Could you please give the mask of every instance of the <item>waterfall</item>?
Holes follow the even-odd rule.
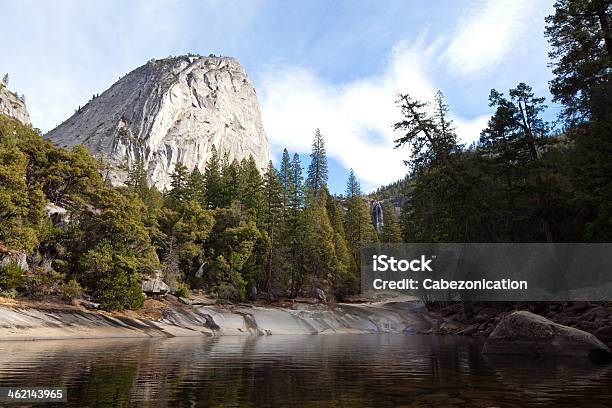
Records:
[[[377,201],[373,204],[372,209],[372,216],[374,225],[377,231],[379,233],[384,225],[383,209],[381,203]]]

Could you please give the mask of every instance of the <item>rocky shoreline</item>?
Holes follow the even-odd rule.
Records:
[[[88,310],[86,301],[75,305],[68,305],[57,302],[40,302],[0,299],[0,341],[26,340],[221,336],[311,335],[400,333],[407,334],[442,334],[472,336],[484,338],[483,354],[525,355],[536,357],[550,356],[589,357],[606,362],[610,362],[612,343],[612,321],[607,317],[612,315],[612,305],[605,303],[526,303],[468,304],[454,303],[426,305],[418,301],[399,299],[368,303],[327,303],[309,300],[280,303],[275,305],[251,304],[210,304],[167,296],[159,299],[148,299],[143,310],[127,312],[106,312],[99,310]]]
[[[278,307],[245,305],[186,305],[176,301],[165,301],[149,300],[141,312],[113,313],[88,310],[84,307],[58,304],[30,304],[22,302],[0,303],[0,340],[28,340],[94,338],[214,336],[228,335],[329,334],[401,333],[407,330],[413,332],[423,332],[431,329],[432,321],[422,304],[414,302],[386,302],[366,304],[319,304],[297,303],[287,307]]]
[[[510,314],[517,311],[526,311],[545,318],[555,323],[583,331],[592,334],[609,347],[612,347],[612,302],[582,302],[485,302],[470,304],[455,302],[428,305],[428,310],[434,321],[433,327],[427,330],[426,333],[467,335],[481,337],[488,337],[503,319]]]

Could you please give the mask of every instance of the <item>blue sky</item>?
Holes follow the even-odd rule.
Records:
[[[320,127],[326,139],[330,161],[330,189],[342,193],[349,168],[353,168],[366,191],[404,176],[406,151],[394,150],[392,125],[400,116],[394,102],[399,91],[429,100],[437,89],[442,90],[448,99],[459,135],[465,143],[476,139],[491,112],[486,103],[490,88],[506,90],[521,81],[531,84],[537,93],[548,97],[547,83],[551,77],[547,55],[548,47],[543,34],[545,16],[551,13],[553,0],[317,1],[216,0],[212,1],[18,1],[0,0],[0,11],[3,16],[0,73],[10,72],[12,90],[25,94],[33,125],[47,132],[95,94],[104,91],[121,76],[150,59],[189,53],[231,55],[241,60],[258,93],[264,122],[276,163],[283,147],[307,156],[315,128]],[[556,114],[554,106],[547,115]]]

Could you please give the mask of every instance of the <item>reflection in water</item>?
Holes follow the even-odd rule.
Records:
[[[123,407],[132,406],[155,407],[204,407],[227,406],[252,407],[270,406],[413,407],[494,407],[565,406],[603,407],[612,404],[612,375],[607,366],[597,366],[587,361],[580,362],[556,361],[535,362],[513,359],[484,359],[480,354],[481,344],[468,338],[452,337],[385,335],[332,335],[328,336],[291,336],[103,340],[15,342],[0,343],[0,386],[67,386],[69,403],[57,404],[62,407]]]

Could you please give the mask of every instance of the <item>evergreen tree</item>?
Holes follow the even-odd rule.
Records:
[[[287,149],[284,149],[282,157],[279,176],[281,185],[285,199],[288,203],[290,195],[293,189],[293,172],[291,160]]]
[[[346,195],[348,197],[359,196],[362,194],[359,183],[352,168],[351,167],[347,184]]]
[[[291,167],[292,172],[291,175],[291,182],[290,184],[291,190],[289,194],[289,206],[294,213],[298,211],[302,207],[303,203],[303,196],[304,191],[302,169],[301,163],[299,155],[295,153],[292,158]]]
[[[329,290],[340,266],[335,251],[335,234],[329,220],[323,198],[317,197],[313,194],[308,194],[304,208],[301,214],[300,235],[299,247],[300,253],[297,272],[293,280],[292,291],[293,296],[298,296],[301,290],[305,290],[307,295],[312,295],[315,289]]]
[[[506,184],[506,190],[507,204],[512,207],[510,211],[518,209],[516,199],[522,191],[529,190],[535,194],[537,207],[530,205],[522,211],[526,213],[540,214],[544,237],[547,242],[553,242],[553,233],[550,220],[546,213],[546,200],[542,191],[542,177],[538,174],[539,170],[530,163],[534,162],[539,159],[538,146],[539,142],[548,135],[549,126],[540,116],[545,107],[543,98],[534,96],[531,87],[523,83],[519,83],[516,88],[509,90],[509,98],[505,98],[503,94],[493,89],[489,97],[490,105],[496,108],[496,112],[489,121],[487,128],[482,131],[480,142],[481,146],[486,147],[492,155],[490,162],[498,162],[501,167],[491,169],[498,177],[502,177]],[[528,178],[528,174],[537,176]]]
[[[278,270],[282,263],[281,257],[282,253],[281,249],[278,243],[282,240],[279,235],[283,228],[284,200],[283,195],[283,191],[279,174],[270,161],[267,170],[264,176],[265,204],[265,222],[267,235],[269,243],[266,270],[266,290],[268,294],[273,294],[273,285],[275,278],[275,270]]]
[[[221,207],[227,208],[232,206],[235,201],[239,200],[242,183],[239,176],[240,172],[240,165],[235,159],[232,162],[222,167],[221,172],[221,194],[222,198],[221,203]]]
[[[585,122],[592,118],[597,119],[609,117],[612,111],[612,7],[609,0],[557,0],[554,5],[555,13],[546,18],[546,34],[552,47],[549,55],[553,61],[554,72],[555,76],[551,82],[551,91],[554,100],[564,105],[563,117],[569,125]]]
[[[329,194],[326,188],[325,190],[326,208],[331,225],[335,232],[339,234],[342,239],[345,238],[343,210],[339,201],[337,198]]]
[[[186,167],[181,163],[183,162],[178,162],[175,166],[175,168],[171,175],[171,188],[169,193],[172,198],[177,202],[181,202],[185,200],[188,196],[188,192],[189,174]]]
[[[7,87],[9,83],[9,75],[7,72],[3,77],[2,82],[4,85],[5,86]]]
[[[383,205],[383,217],[384,223],[381,230],[380,237],[380,241],[386,243],[397,243],[402,242],[402,236],[397,216],[395,209],[393,205],[390,201],[386,201]]]
[[[311,162],[309,166],[307,184],[310,189],[316,196],[320,196],[322,189],[327,185],[328,173],[328,168],[325,145],[325,142],[319,129],[317,128],[312,146],[311,158]]]
[[[240,177],[242,181],[242,188],[240,201],[245,207],[245,208],[253,211],[259,221],[261,221],[263,217],[265,202],[263,187],[263,179],[255,161],[251,155],[249,158],[242,161]]]
[[[206,194],[206,188],[204,176],[196,166],[191,173],[189,179],[187,186],[187,193],[188,199],[193,200],[197,202],[202,206],[206,207],[207,203]]]
[[[222,198],[221,174],[219,157],[215,146],[212,144],[210,156],[205,169],[204,175],[205,193],[208,203],[208,208],[216,208],[220,206]]]
[[[448,112],[442,96],[439,92],[436,97],[437,109],[432,117],[427,111],[428,104],[411,98],[408,94],[400,95],[398,102],[404,119],[394,124],[394,129],[405,132],[403,136],[395,140],[396,148],[408,144],[411,149],[411,159],[405,163],[410,165],[413,171],[419,172],[425,169],[430,165],[440,161],[450,173],[454,171],[450,157],[451,152],[457,149],[456,140],[450,122],[446,117]]]
[[[149,192],[149,188],[147,178],[147,172],[145,166],[144,161],[140,155],[137,156],[133,165],[128,167],[128,173],[126,183],[126,185],[132,189],[144,200],[148,197]]]
[[[344,226],[346,241],[353,257],[358,266],[360,265],[361,250],[368,244],[378,241],[376,232],[373,225],[367,203],[362,196],[353,196],[346,200],[345,226]]]

